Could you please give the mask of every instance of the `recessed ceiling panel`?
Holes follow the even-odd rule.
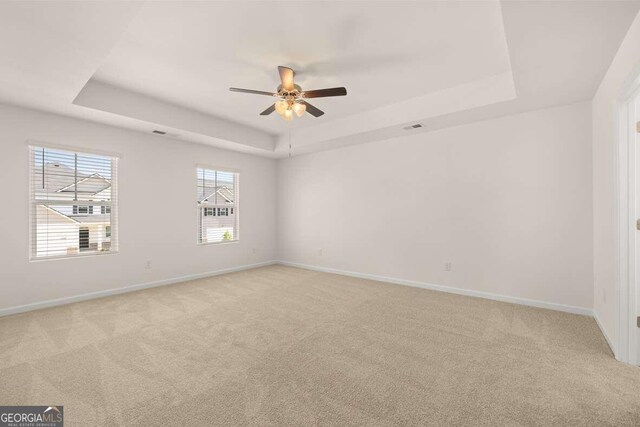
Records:
[[[330,121],[511,72],[499,2],[395,2],[147,2],[94,76],[94,80],[153,97],[211,115],[228,119],[275,134],[283,133],[288,127],[304,127]],[[305,90],[345,85],[349,93],[346,97],[314,99],[312,103],[327,113],[319,119],[307,115],[288,124],[277,115],[265,116],[258,115],[273,101],[268,97],[228,92],[230,86],[269,91],[275,90],[279,80],[276,68],[280,64],[296,69],[296,82]]]

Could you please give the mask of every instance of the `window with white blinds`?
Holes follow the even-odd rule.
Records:
[[[239,174],[234,172],[197,167],[197,198],[198,220],[198,243],[202,244],[235,241],[239,239],[238,222],[238,186]]]
[[[30,198],[31,258],[35,259],[109,253],[117,250],[117,229],[116,225],[117,199],[116,185],[117,173],[117,158],[44,147],[32,146],[30,150],[30,173],[31,181]]]

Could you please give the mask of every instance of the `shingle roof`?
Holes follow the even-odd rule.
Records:
[[[44,174],[42,168],[34,172],[34,177],[38,178],[36,189],[37,193],[48,194],[73,194],[77,193],[85,195],[93,195],[101,192],[111,187],[111,182],[107,179],[97,173],[89,174],[76,173],[73,169],[61,163],[48,163],[44,165]],[[40,176],[44,176],[40,185]]]
[[[234,204],[234,193],[231,189],[224,185],[217,187],[212,187],[216,189],[211,192],[207,192],[208,195],[199,199],[197,203],[206,203],[210,201],[211,197],[215,196],[216,194],[223,199],[214,202],[218,203],[222,202],[226,204]]]

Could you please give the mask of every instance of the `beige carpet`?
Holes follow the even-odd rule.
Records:
[[[640,425],[640,369],[616,363],[592,318],[280,266],[273,266],[43,310],[0,319],[0,404],[63,404],[67,425],[493,425]]]

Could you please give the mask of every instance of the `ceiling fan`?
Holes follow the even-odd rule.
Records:
[[[323,116],[324,112],[307,102],[306,99],[323,97],[344,96],[347,94],[346,88],[342,87],[315,90],[303,91],[300,86],[294,83],[295,72],[291,68],[279,66],[278,69],[281,81],[276,92],[272,92],[244,89],[231,87],[229,91],[272,96],[280,99],[260,114],[265,116],[270,114],[275,111],[284,119],[288,121],[292,120],[294,112],[300,118],[306,111],[315,117]]]

